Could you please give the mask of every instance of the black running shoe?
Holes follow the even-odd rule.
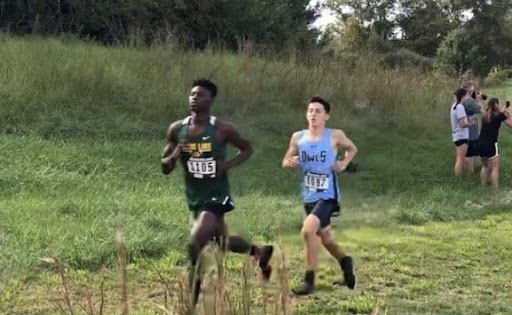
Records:
[[[347,287],[352,290],[355,288],[356,284],[356,276],[354,270],[354,265],[352,257],[348,256],[345,256],[339,261]]]
[[[315,272],[311,270],[307,270],[305,274],[304,281],[303,281],[301,286],[292,290],[295,294],[300,295],[307,295],[311,293],[314,289],[315,277]]]
[[[191,293],[192,297],[191,295],[192,301],[191,299],[192,306],[194,306],[198,303],[199,296],[201,289],[201,280],[199,275],[196,269],[196,266],[191,266],[191,268],[189,271],[189,286]]]
[[[272,267],[269,265],[265,266],[267,267],[262,267],[260,270],[259,276],[260,282],[268,282],[270,278],[272,271]]]
[[[271,265],[270,267],[269,262],[272,256],[273,252],[273,246],[269,245],[265,246],[259,247],[258,254],[257,258],[259,262],[259,266],[261,269],[261,276],[263,281],[267,282],[270,278],[272,270]]]
[[[314,288],[314,285],[311,283],[304,281],[301,286],[296,288],[292,289],[292,292],[297,295],[308,295],[313,292]]]

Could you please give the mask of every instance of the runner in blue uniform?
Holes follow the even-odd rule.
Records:
[[[321,97],[313,97],[309,103],[307,111],[308,129],[296,132],[292,135],[289,148],[285,155],[282,163],[283,167],[299,168],[301,173],[301,188],[304,205],[307,216],[304,221],[301,233],[305,242],[305,262],[307,270],[302,286],[293,290],[296,294],[303,295],[309,294],[314,290],[315,272],[317,265],[318,252],[320,247],[319,240],[340,265],[348,289],[354,289],[356,284],[353,259],[342,251],[333,237],[330,226],[330,218],[339,214],[339,192],[337,180],[337,174],[344,170],[357,153],[357,148],[350,139],[345,136],[344,132],[338,129],[332,129],[324,127],[328,121],[331,105]],[[338,151],[341,149],[345,151],[344,159],[338,159]]]

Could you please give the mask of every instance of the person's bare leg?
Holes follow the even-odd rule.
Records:
[[[337,260],[339,260],[345,256],[345,254],[341,249],[339,245],[336,242],[333,236],[332,229],[331,231],[330,226],[327,226],[327,227],[319,231],[318,234],[321,240],[322,244],[333,257]]]
[[[303,227],[301,231],[301,234],[305,242],[304,261],[307,269],[306,273],[305,278],[300,288],[294,289],[294,292],[299,295],[306,295],[312,292],[314,288],[315,271],[317,267],[318,253],[320,246],[320,239],[317,233],[320,228],[320,222],[319,218],[314,215],[310,214],[306,218],[303,223]]]
[[[465,160],[465,156],[467,152],[468,144],[464,144],[455,148],[456,154],[456,160],[454,168],[454,172],[455,176],[459,176],[463,174],[462,173],[464,166]]]
[[[488,158],[482,158],[482,165],[480,173],[480,177],[481,185],[485,185],[487,183],[488,177],[489,165]]]
[[[305,264],[308,270],[316,270],[317,266],[318,253],[320,246],[320,240],[317,234],[320,227],[320,220],[316,216],[312,215],[308,215],[303,224],[303,227],[301,231],[301,234],[305,242],[305,257],[304,255]]]
[[[356,284],[356,278],[354,268],[354,263],[352,257],[348,256],[344,253],[336,242],[333,235],[329,225],[327,227],[319,231],[318,233],[324,246],[329,252],[338,262],[342,270],[346,285],[350,289],[354,289]]]
[[[189,276],[189,283],[192,294],[192,302],[191,307],[196,306],[200,292],[201,282],[202,280],[199,272],[200,266],[199,260],[201,251],[208,243],[219,239],[220,235],[219,231],[221,230],[220,221],[218,217],[213,213],[208,211],[202,211],[199,215],[192,228],[189,245],[189,257],[191,264],[191,268]]]
[[[229,236],[228,229],[226,224],[224,220],[222,220],[222,227],[221,232],[224,239],[227,244],[227,249],[232,252],[236,253],[247,254],[254,257],[258,262],[260,269],[260,276],[263,281],[269,281],[271,274],[271,268],[269,262],[272,256],[273,252],[273,246],[269,245],[261,246],[259,247],[251,243],[243,238],[239,236]]]
[[[464,157],[464,167],[465,169],[468,174],[472,174],[474,170],[473,162],[473,158],[471,157]]]
[[[499,185],[499,157],[496,157],[489,159],[489,162],[491,170],[491,183],[493,187],[493,188],[497,189]]]

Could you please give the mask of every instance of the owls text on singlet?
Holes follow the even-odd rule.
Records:
[[[302,177],[301,189],[304,202],[314,202],[321,199],[338,199],[339,192],[337,184],[337,176],[333,169],[333,166],[336,160],[336,154],[333,152],[330,139],[331,137],[331,129],[326,128],[322,137],[319,141],[314,142],[307,140],[306,130],[301,131],[298,140],[299,162]]]

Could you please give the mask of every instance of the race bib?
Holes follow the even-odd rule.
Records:
[[[216,173],[216,162],[213,158],[190,158],[187,162],[188,172],[195,178],[211,178],[215,177]]]
[[[328,190],[329,188],[329,184],[328,175],[324,174],[319,174],[307,172],[304,178],[305,187],[311,190],[318,191]]]

